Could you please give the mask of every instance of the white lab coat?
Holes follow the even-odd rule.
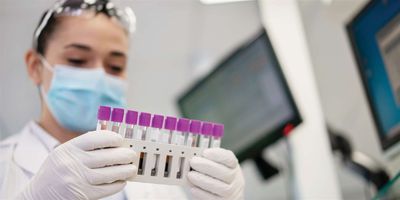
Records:
[[[20,192],[38,170],[50,152],[59,144],[57,140],[47,133],[39,126],[34,122],[30,122],[20,133],[0,142],[0,199],[10,199]],[[188,199],[182,188],[177,186],[172,186],[151,184],[132,182],[128,182],[128,183],[124,190],[112,196],[104,198],[108,200],[137,199]]]

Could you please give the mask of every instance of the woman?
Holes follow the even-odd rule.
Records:
[[[106,131],[92,131],[96,123],[96,110],[99,105],[108,105],[118,107],[125,107],[127,55],[129,45],[129,34],[134,28],[133,12],[116,8],[112,3],[106,0],[68,0],[58,2],[44,14],[34,35],[33,48],[27,51],[25,58],[28,74],[39,90],[42,99],[41,114],[38,122],[31,122],[18,134],[1,142],[0,147],[2,154],[0,161],[0,199],[97,199],[101,198],[112,199],[182,199],[187,198],[180,187],[145,184],[133,182],[126,183],[126,179],[134,179],[137,169],[137,163],[133,163],[137,154],[133,150],[121,147],[123,139],[117,134]],[[198,199],[243,199],[244,181],[240,167],[234,154],[230,151],[222,149],[209,149],[200,157],[193,158],[189,163],[193,169],[188,175],[191,197]]]

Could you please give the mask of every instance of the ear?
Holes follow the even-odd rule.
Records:
[[[27,68],[28,75],[35,84],[36,85],[40,85],[42,82],[41,69],[42,71],[42,64],[38,54],[35,50],[31,49],[30,49],[26,52],[25,57],[25,61]]]

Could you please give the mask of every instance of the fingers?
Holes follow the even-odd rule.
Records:
[[[101,149],[92,151],[84,152],[86,153],[79,155],[83,158],[79,158],[83,163],[85,165],[89,168],[101,168],[106,166],[119,165],[129,164],[134,162],[137,158],[137,156],[136,152],[130,149],[121,147],[119,148],[113,148]]]
[[[93,199],[99,199],[104,197],[109,196],[118,192],[122,190],[126,185],[126,181],[117,181],[115,182],[106,184],[96,185],[93,190]]]
[[[101,168],[93,169],[87,169],[85,175],[88,182],[93,185],[97,185],[101,184],[110,183],[117,181],[124,181],[135,176],[137,173],[137,169],[136,165],[130,164],[126,165],[120,165]]]
[[[236,157],[233,152],[225,149],[219,148],[211,148],[209,149],[205,149],[203,152],[203,157],[213,161],[224,165],[228,167],[233,169],[234,168],[238,165],[238,161]]]
[[[196,187],[194,187],[190,189],[190,193],[192,194],[193,199],[198,200],[215,200],[222,199],[222,198],[213,194]]]
[[[232,193],[234,192],[234,188],[229,184],[227,184],[219,180],[215,179],[211,177],[195,171],[192,171],[188,173],[187,177],[190,182],[195,186],[200,188],[204,190],[222,197],[228,196]]]
[[[118,147],[122,146],[123,142],[123,139],[121,135],[115,133],[110,131],[103,130],[101,131],[93,131],[82,135],[75,138],[70,141],[73,145],[85,151],[88,151],[101,148],[112,147]]]
[[[191,158],[190,165],[194,170],[199,172],[210,176],[229,184],[230,183],[234,180],[235,176],[235,170],[231,169],[226,166],[213,161],[205,158],[200,157],[195,157]]]

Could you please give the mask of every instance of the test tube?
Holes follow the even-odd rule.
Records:
[[[154,142],[158,142],[159,141],[160,133],[160,129],[162,128],[164,119],[164,116],[160,115],[153,115],[151,123],[151,127],[147,130],[146,139],[148,141]],[[160,154],[159,153],[155,153],[157,154],[154,154],[154,163],[153,167],[151,171],[151,176],[157,176],[158,172],[158,167],[160,158]]]
[[[185,145],[190,146],[192,145],[187,145],[188,141],[186,140],[190,139],[189,143],[193,141],[193,139],[188,137],[189,135],[189,131],[190,121],[189,119],[181,118],[178,121],[177,125],[177,129],[178,133],[182,135],[182,138],[181,145]]]
[[[139,125],[137,130],[134,134],[134,138],[140,140],[145,140],[146,138],[146,133],[147,129],[150,125],[151,115],[150,113],[142,112],[139,116]]]
[[[158,142],[159,141],[160,133],[160,129],[162,128],[164,119],[164,116],[160,115],[155,115],[152,117],[151,126],[147,132],[146,139],[146,140],[154,142]]]
[[[161,135],[161,141],[162,143],[171,144],[171,140],[173,132],[176,130],[176,123],[177,119],[174,117],[167,116],[165,120],[163,132]]]
[[[199,135],[201,131],[201,121],[197,120],[191,120],[190,125],[188,137],[186,141],[186,145],[189,146],[189,145],[193,147],[197,147],[198,145]],[[193,141],[190,141],[191,140]]]
[[[110,121],[111,112],[111,108],[107,106],[100,106],[98,110],[98,112],[97,116],[98,120],[96,130],[107,130],[107,126],[109,119]]]
[[[210,139],[211,134],[212,136],[213,124],[208,122],[204,122],[202,123],[201,132],[199,146],[201,148],[207,148],[209,147]]]
[[[224,125],[222,124],[215,123],[213,126],[213,131],[211,140],[210,147],[215,148],[219,148],[221,143],[221,139],[224,133]]]
[[[182,122],[184,123],[185,120],[184,119],[182,120],[180,119],[176,125],[176,130],[173,130],[172,132],[171,139],[171,143],[177,145],[184,145],[185,141],[185,135],[186,135],[184,131],[182,131],[182,128],[184,128]],[[180,125],[179,123],[180,121]],[[178,128],[179,126],[179,130]]]
[[[181,145],[191,146],[193,142],[193,137],[189,136],[190,135],[189,132],[190,120],[184,118],[180,118],[178,121],[177,126],[178,137],[182,137],[179,139],[182,141],[178,141],[179,145]],[[182,155],[179,159],[179,168],[177,172],[176,177],[178,179],[182,178],[182,176],[184,169],[185,157]]]
[[[138,113],[137,111],[129,110],[126,113],[125,118],[125,122],[126,126],[125,131],[125,138],[131,139],[133,138],[133,134],[135,131],[135,126],[137,125],[138,117]]]
[[[124,109],[120,108],[113,108],[111,116],[112,126],[111,131],[116,132],[114,133],[119,133],[120,131],[121,124],[123,120],[124,113]]]
[[[134,138],[138,140],[145,140],[146,138],[147,130],[150,125],[151,115],[150,113],[141,112],[139,116],[139,125],[134,133]],[[145,170],[145,165],[147,157],[147,153],[145,152],[141,152],[139,158],[138,170],[138,174],[141,175],[145,174],[144,168]]]
[[[171,144],[172,137],[176,129],[176,125],[177,119],[174,117],[167,117],[165,120],[163,133],[161,135],[161,142],[169,144]],[[165,161],[166,159],[164,170],[164,177],[169,177],[170,175],[172,163],[172,156],[168,155],[167,154]]]

